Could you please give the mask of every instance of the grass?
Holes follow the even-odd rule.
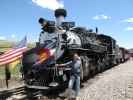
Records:
[[[16,77],[16,78],[20,77],[21,73],[20,72],[20,64],[16,66],[14,67],[16,68],[11,68],[10,66],[11,77]],[[5,77],[5,66],[0,66],[0,79],[6,78]]]
[[[2,67],[1,65],[0,70],[0,79],[4,78],[5,76],[5,67]]]

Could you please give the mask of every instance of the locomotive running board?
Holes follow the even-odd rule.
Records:
[[[35,86],[27,85],[28,84],[24,85],[28,88],[37,89],[49,89],[49,87],[43,86]]]

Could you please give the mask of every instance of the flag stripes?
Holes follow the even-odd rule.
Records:
[[[22,51],[20,48],[18,52],[18,50],[15,52],[10,52],[10,55],[6,55],[5,57],[0,58],[0,63],[11,59],[20,55],[22,55],[22,54],[26,49],[27,48],[22,48]]]
[[[27,49],[27,44],[26,46],[27,42],[26,36],[24,39],[20,41],[18,45],[17,45],[13,48],[9,50],[0,56],[0,65],[8,64],[13,62],[21,58],[24,51],[25,52]]]
[[[0,65],[2,65],[10,63],[22,57],[22,55],[19,55],[15,57],[6,61],[2,62],[0,62]]]
[[[22,47],[24,48],[14,49],[10,50],[10,52],[4,53],[4,54],[0,56],[0,62],[2,58],[3,59],[6,57],[13,56],[13,54],[18,53],[22,52],[20,51],[25,51],[26,47]]]

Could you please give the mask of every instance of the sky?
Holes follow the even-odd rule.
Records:
[[[38,19],[41,17],[45,18],[49,20],[55,20],[54,15],[54,10],[58,8],[64,8],[67,10],[67,14],[66,21],[75,21],[76,25],[77,26],[81,26],[86,27],[86,28],[95,30],[95,27],[98,27],[100,33],[112,36],[114,38],[117,40],[117,44],[123,47],[129,48],[133,48],[133,0],[0,0],[0,40],[4,40],[17,41],[21,40],[26,34],[29,42],[34,42],[38,41],[39,35],[40,31],[41,33],[41,28],[39,24],[38,23]]]

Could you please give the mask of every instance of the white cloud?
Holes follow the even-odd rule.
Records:
[[[94,20],[108,20],[112,18],[109,16],[107,16],[103,14],[99,15],[97,15],[92,18]]]
[[[133,31],[133,27],[128,27],[124,30],[130,31]]]
[[[54,10],[58,8],[63,8],[64,6],[63,1],[57,0],[33,0],[31,1],[41,7],[46,8],[52,10]]]
[[[124,20],[122,21],[124,22],[133,23],[133,18],[129,18]]]
[[[2,36],[0,36],[0,40],[6,40],[6,37]]]

